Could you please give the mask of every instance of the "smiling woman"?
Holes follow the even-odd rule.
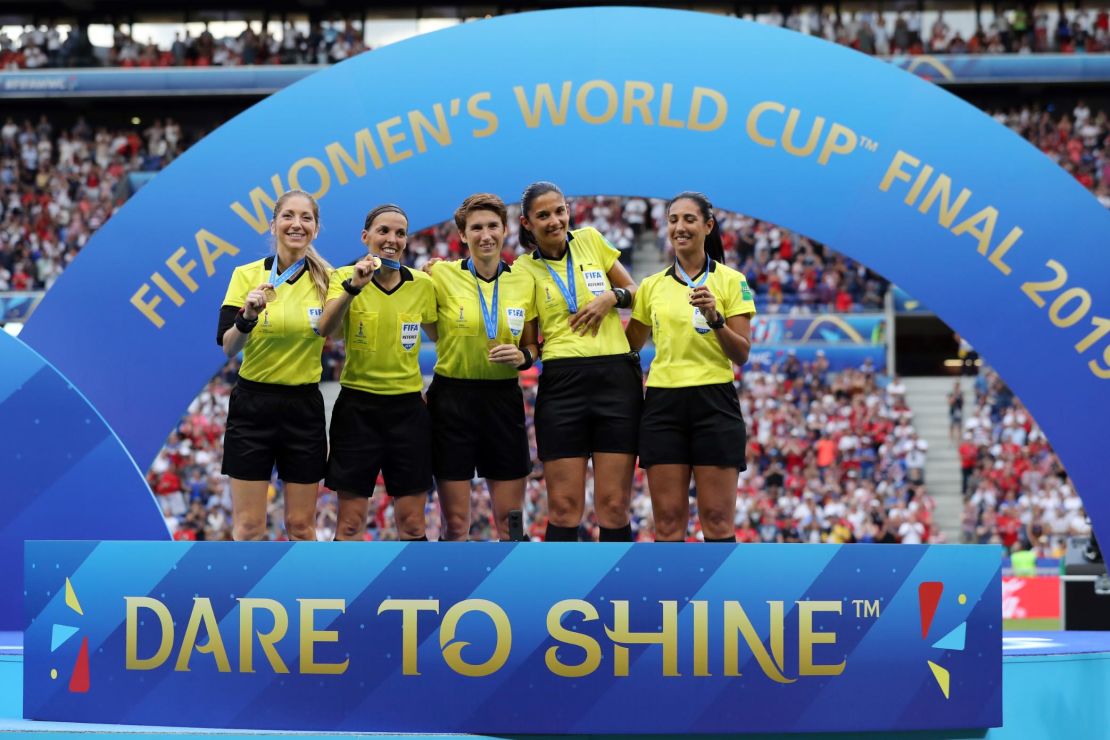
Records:
[[[638,356],[629,349],[616,308],[630,307],[637,286],[618,260],[619,252],[593,227],[569,230],[569,211],[562,191],[552,182],[534,182],[521,197],[520,237],[522,246],[534,248],[531,256],[514,262],[535,279],[539,332],[544,336],[543,367],[536,404],[535,423],[539,459],[543,461],[548,488],[549,519],[545,541],[576,541],[584,511],[587,467],[592,457],[594,476],[594,500],[601,541],[632,541],[629,512],[642,394],[642,372]]]
[[[360,539],[366,525],[369,504],[379,472],[383,474],[387,491],[393,497],[398,529],[402,540],[425,540],[424,497],[432,487],[430,421],[423,397],[419,358],[422,323],[429,336],[435,339],[436,301],[431,278],[400,264],[408,239],[408,217],[398,205],[386,204],[373,208],[365,218],[361,238],[369,254],[353,266],[334,271],[320,323],[321,333],[328,334],[342,326],[347,356],[340,381],[342,388],[333,410],[326,485],[339,493],[339,509],[336,540]]]
[[[287,535],[294,540],[315,540],[315,505],[319,480],[323,477],[326,449],[324,405],[318,386],[321,375],[320,356],[324,341],[317,325],[327,290],[330,267],[311,246],[319,231],[319,207],[310,194],[295,190],[284,193],[275,203],[270,229],[274,239],[274,255],[235,269],[221,309],[217,340],[229,358],[243,351],[239,380],[231,396],[226,430],[223,472],[231,478],[235,540],[258,540],[265,537],[267,492],[275,463],[285,487],[285,520]]]

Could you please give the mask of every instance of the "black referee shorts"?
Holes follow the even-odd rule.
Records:
[[[547,460],[570,457],[587,457],[596,452],[635,454],[637,449],[639,421],[643,399],[643,377],[638,353],[594,357],[557,359],[544,361],[536,399],[535,424],[539,460]]]
[[[735,467],[742,471],[746,469],[746,429],[739,405],[737,392],[732,382],[711,385],[675,388],[648,387],[639,434],[640,467],[646,468],[656,464],[675,464]]]
[[[279,478],[287,483],[317,483],[324,475],[327,453],[324,402],[317,384],[291,386],[255,382],[240,378],[231,393],[224,442],[223,474],[244,481],[269,481],[276,464]]]
[[[437,478],[450,481],[470,480],[476,475],[491,480],[513,480],[526,477],[531,469],[523,397],[517,378],[494,380],[478,380],[456,379],[436,375],[428,391],[428,408],[432,425],[433,470]]]
[[[383,474],[387,492],[394,497],[426,493],[432,489],[430,421],[426,405],[419,392],[390,395],[375,394],[343,387],[333,409],[330,430],[330,447],[325,484],[329,489],[348,492],[368,497],[372,496],[379,473]]]

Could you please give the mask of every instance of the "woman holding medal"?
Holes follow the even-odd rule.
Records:
[[[543,365],[536,404],[535,423],[539,459],[543,461],[548,494],[549,521],[545,537],[546,541],[578,541],[578,528],[584,512],[587,464],[593,458],[595,510],[600,528],[600,541],[632,541],[629,510],[642,396],[642,373],[637,354],[630,352],[617,309],[631,306],[636,285],[618,260],[620,254],[592,227],[569,231],[569,212],[562,192],[551,182],[538,182],[529,186],[522,195],[520,241],[523,246],[535,247],[530,257],[519,258],[513,265],[535,278],[538,329],[543,338]]]
[[[488,480],[499,539],[508,540],[508,511],[522,508],[526,478],[531,468],[522,392],[516,375],[532,366],[536,353],[535,284],[531,275],[500,260],[508,219],[506,206],[497,195],[481,193],[467,197],[454,214],[455,223],[471,254],[468,259],[436,262],[429,270],[435,284],[438,312],[436,373],[427,394],[433,433],[433,465],[446,528],[441,540],[467,540],[470,527],[471,480],[477,475]]]
[[[342,388],[333,410],[325,484],[340,498],[335,540],[360,540],[366,526],[369,503],[380,471],[384,476],[387,493],[393,497],[394,512],[400,540],[426,540],[424,510],[427,493],[432,489],[430,420],[422,394],[423,383],[419,363],[422,324],[434,340],[436,309],[433,281],[425,274],[413,271],[399,263],[407,243],[408,218],[397,205],[388,204],[376,207],[365,217],[362,240],[370,253],[354,266],[337,269],[332,276],[320,324],[321,333],[330,334],[342,325],[347,355],[340,381]]]
[[[283,194],[275,204],[270,230],[274,238],[274,255],[236,268],[221,308],[217,340],[229,358],[244,352],[238,382],[231,395],[225,436],[222,472],[230,477],[233,502],[233,536],[235,540],[261,540],[266,534],[267,491],[275,465],[284,484],[286,533],[291,540],[316,540],[315,517],[318,484],[324,473],[327,451],[324,404],[318,387],[324,338],[317,325],[328,290],[331,268],[311,245],[319,230],[319,208],[311,195],[294,189]]]
[[[667,203],[668,235],[675,252],[675,265],[644,280],[626,331],[630,345],[638,350],[653,333],[656,351],[649,375],[640,432],[640,464],[648,473],[657,541],[684,541],[689,517],[689,486],[692,472],[696,487],[699,516],[706,542],[735,542],[736,483],[739,472],[745,469],[746,431],[735,388],[733,366],[746,363],[751,347],[750,318],[756,313],[752,295],[744,275],[724,265],[719,229],[708,198],[699,192],[683,192]]]

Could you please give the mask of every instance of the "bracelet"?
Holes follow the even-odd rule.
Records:
[[[717,330],[724,328],[725,324],[725,319],[723,315],[718,312],[718,319],[714,322],[707,322],[707,324],[710,329]]]
[[[521,351],[524,356],[524,362],[515,368],[519,371],[524,371],[530,369],[534,363],[534,359],[527,348],[521,348]]]
[[[248,334],[254,329],[258,322],[258,319],[250,320],[246,319],[244,313],[244,309],[240,308],[235,317],[234,324],[241,334]]]
[[[343,280],[341,284],[342,287],[346,293],[352,296],[358,296],[361,292],[362,288],[355,288],[351,282],[349,277],[348,279]]]
[[[621,288],[613,288],[612,291],[616,297],[617,300],[616,305],[617,308],[627,308],[631,306],[632,302],[632,298],[631,294],[627,289]]]

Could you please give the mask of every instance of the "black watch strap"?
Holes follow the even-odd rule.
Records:
[[[707,321],[707,325],[714,330],[718,330],[725,327],[725,319],[722,314],[718,313],[718,317],[715,322],[711,322]]]
[[[352,296],[358,296],[361,292],[362,288],[355,288],[352,284],[349,277],[342,281],[341,285],[345,292]]]

